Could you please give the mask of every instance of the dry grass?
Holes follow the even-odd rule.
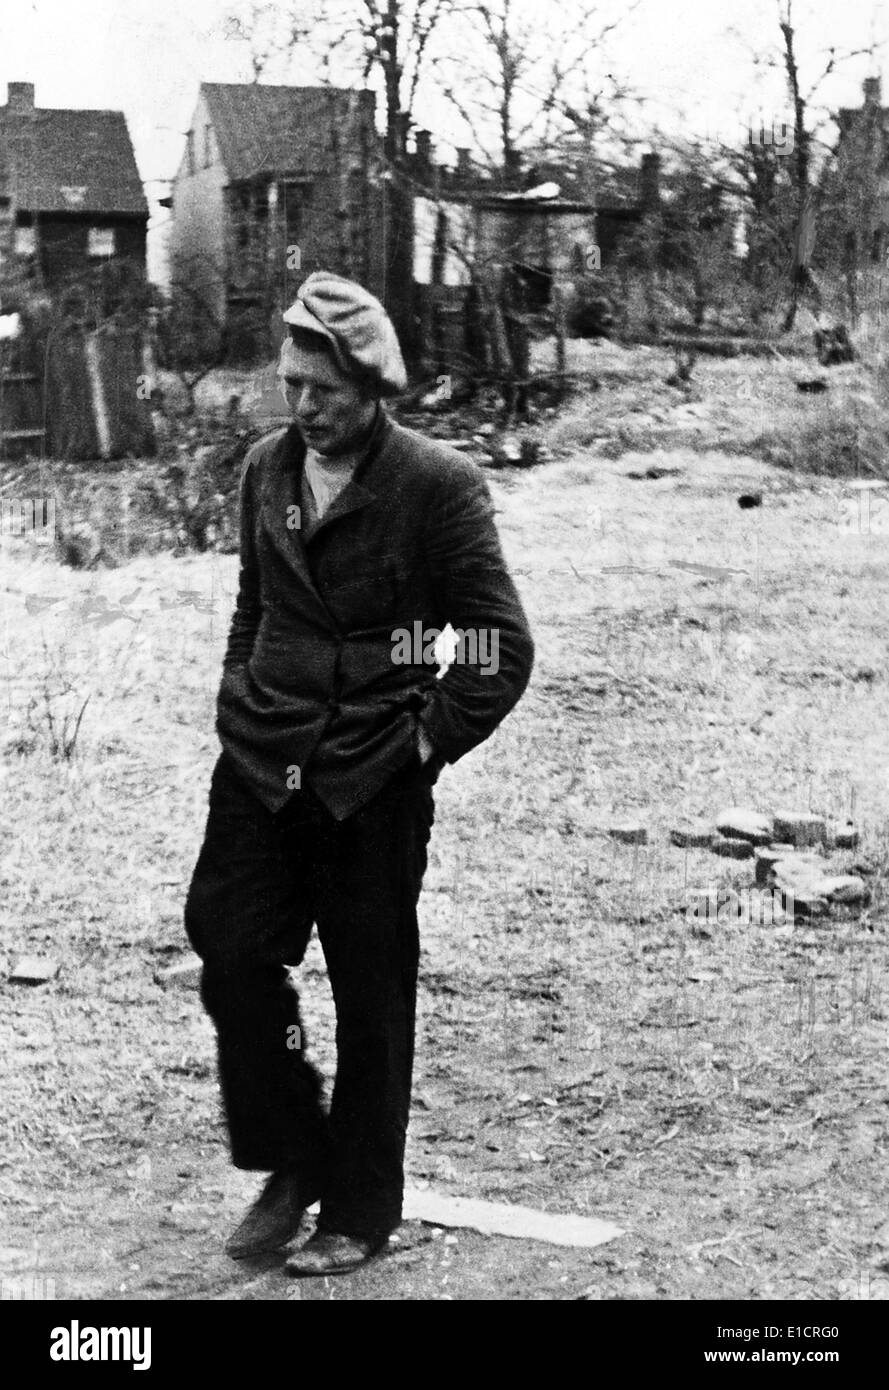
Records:
[[[831,1298],[886,1259],[885,1222],[886,828],[887,645],[880,622],[888,542],[842,529],[842,483],[788,473],[724,450],[724,402],[741,389],[746,369],[733,362],[697,370],[723,394],[705,397],[701,441],[657,458],[676,472],[655,481],[629,479],[651,456],[608,459],[586,446],[549,468],[493,479],[502,532],[538,638],[538,664],[527,696],[490,742],[443,775],[423,907],[424,961],[410,1174],[450,1191],[614,1217],[628,1236],[536,1277],[552,1297]],[[218,1256],[219,1235],[247,1189],[227,1168],[212,1071],[212,1033],[193,995],[162,993],[151,972],[182,948],[181,903],[199,843],[214,752],[213,701],[235,577],[235,557],[142,557],[114,572],[71,573],[14,545],[6,554],[4,620],[9,703],[14,714],[45,677],[42,638],[62,643],[74,686],[91,697],[71,768],[38,749],[3,761],[8,824],[3,871],[3,956],[49,952],[63,962],[58,982],[34,992],[4,984],[4,1088],[12,1135],[0,1176],[14,1244],[38,1239],[41,1261],[75,1297],[120,1289],[153,1297],[238,1297],[241,1277]],[[680,911],[690,888],[747,884],[747,867],[667,845],[669,823],[681,814],[711,814],[730,801],[774,809],[789,804],[859,819],[876,876],[872,908],[792,931],[724,926],[696,936]],[[313,1049],[330,1067],[333,1019],[314,944],[308,970]],[[605,834],[612,819],[631,815],[650,826],[648,847],[618,847]],[[658,359],[645,352],[631,365],[639,388],[660,399]],[[383,1266],[380,1287],[416,1288],[419,1277]],[[736,495],[761,489],[763,507],[741,512]],[[594,397],[603,414],[616,411],[612,385]],[[511,1289],[508,1258],[493,1282]],[[675,565],[713,566],[709,577]]]
[[[886,477],[889,473],[889,412],[886,405],[886,361],[882,351],[866,351],[861,362],[824,371],[808,360],[780,356],[726,360],[700,358],[695,366],[689,391],[666,385],[676,366],[671,352],[657,348],[631,349],[607,343],[573,345],[573,370],[592,374],[601,390],[579,381],[571,401],[541,436],[558,455],[586,449],[614,460],[632,452],[690,449],[706,453],[718,448],[720,452],[761,459],[795,473],[805,472],[837,477]],[[800,393],[796,381],[823,376],[829,388],[822,394]]]

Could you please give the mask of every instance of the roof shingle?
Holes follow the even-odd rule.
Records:
[[[314,174],[330,168],[334,152],[330,143],[335,130],[346,146],[357,136],[361,110],[365,103],[371,114],[370,128],[373,133],[373,93],[332,87],[299,88],[279,85],[202,83],[200,88],[205,97],[226,170],[232,181],[249,178],[264,168],[277,173]]]
[[[0,107],[0,190],[12,196],[21,209],[36,212],[67,212],[116,213],[148,215],[148,209],[123,112],[105,111],[36,109],[26,114],[10,114],[8,107]]]

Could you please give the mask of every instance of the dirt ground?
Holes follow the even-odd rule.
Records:
[[[70,571],[30,542],[3,540],[0,693],[10,715],[0,773],[3,789],[0,1063],[6,1128],[0,1161],[3,1277],[50,1279],[59,1299],[822,1299],[886,1297],[889,1269],[887,1162],[887,637],[884,623],[889,539],[847,525],[854,494],[843,481],[779,471],[727,448],[740,412],[825,410],[823,403],[795,397],[789,366],[703,363],[692,402],[666,390],[659,358],[625,353],[623,380],[552,424],[553,461],[532,470],[491,473],[501,532],[535,631],[538,661],[527,696],[489,742],[442,775],[421,916],[423,948],[416,1081],[407,1166],[413,1186],[613,1220],[626,1234],[589,1252],[405,1223],[386,1256],[348,1280],[286,1280],[280,1257],[235,1266],[220,1247],[258,1183],[228,1166],[214,1073],[213,1035],[193,990],[163,990],[153,975],[185,954],[181,906],[202,833],[209,775],[216,755],[213,706],[236,577],[235,556],[141,557],[115,570]],[[751,884],[750,865],[670,846],[668,828],[682,815],[711,817],[727,804],[812,809],[861,824],[862,847],[836,862],[866,864],[872,903],[789,929],[686,921],[689,891]],[[673,432],[661,448],[612,458],[594,442],[629,381],[650,426]],[[303,970],[309,1048],[330,1075],[333,1012],[316,941]],[[9,983],[10,967],[24,953],[58,960],[58,977],[39,987]],[[626,818],[648,826],[647,846],[616,844],[606,830]],[[51,757],[50,736],[67,734],[88,695],[72,761]],[[762,506],[742,511],[738,495],[762,491]]]

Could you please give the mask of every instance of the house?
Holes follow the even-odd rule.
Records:
[[[511,263],[527,287],[531,308],[547,307],[551,285],[600,268],[612,256],[621,238],[661,204],[660,156],[655,153],[643,154],[639,169],[618,169],[596,179],[593,185],[568,162],[535,161],[525,170],[522,189],[504,191],[472,170],[467,151],[459,150],[457,168],[452,171],[434,166],[427,132],[417,132],[411,171],[416,186],[414,267],[417,284],[467,284],[472,264]]]
[[[486,267],[512,267],[525,284],[531,309],[547,307],[553,281],[571,278],[579,261],[581,270],[596,247],[596,219],[593,205],[561,198],[557,184],[545,184],[524,193],[461,193],[449,190],[433,197],[417,196],[414,209],[415,235],[414,278],[417,285],[469,285],[474,273]]]
[[[182,306],[191,303],[195,334],[207,349],[225,347],[230,358],[253,358],[268,354],[282,339],[281,310],[293,299],[304,276],[319,268],[356,278],[374,293],[382,294],[384,250],[380,140],[375,129],[375,95],[371,92],[330,87],[300,88],[279,85],[202,83],[181,161],[167,204],[172,210],[169,243],[171,290]]]
[[[883,261],[889,246],[889,108],[881,104],[881,78],[873,76],[864,80],[862,107],[840,109],[836,118],[839,129],[836,158],[836,174],[844,206],[843,215],[861,248],[872,262]]]
[[[35,86],[23,81],[8,84],[7,104],[0,107],[0,270],[11,267],[51,295],[103,263],[114,260],[130,262],[145,270],[148,209],[124,115],[111,110],[67,110],[35,107]]]
[[[610,262],[620,240],[660,202],[660,160],[656,154],[643,155],[640,170],[619,170],[606,181],[599,179],[594,187],[567,162],[535,161],[523,172],[521,189],[504,190],[472,168],[467,151],[459,150],[456,170],[439,169],[433,162],[428,132],[416,133],[411,173],[418,191],[414,199],[414,275],[416,308],[423,330],[420,336],[437,364],[461,358],[465,352],[463,338],[472,282],[509,272],[522,287],[525,309],[533,313],[551,309],[555,284],[564,291],[566,307],[575,302],[579,293],[595,291],[595,274]]]

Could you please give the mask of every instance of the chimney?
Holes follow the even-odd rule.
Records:
[[[660,173],[661,159],[659,154],[652,152],[642,155],[639,176],[639,197],[642,213],[654,212],[660,206]]]
[[[456,151],[457,155],[457,160],[456,175],[459,180],[468,180],[471,175],[470,152],[469,148],[465,147],[458,147]]]
[[[416,156],[419,163],[424,169],[430,166],[432,158],[431,133],[427,130],[418,129],[415,134],[415,144]]]
[[[7,110],[9,114],[21,115],[33,113],[35,104],[35,84],[22,82],[8,82]]]
[[[881,80],[879,76],[866,78],[863,83],[864,104],[869,107],[874,106],[879,106],[881,103]]]

